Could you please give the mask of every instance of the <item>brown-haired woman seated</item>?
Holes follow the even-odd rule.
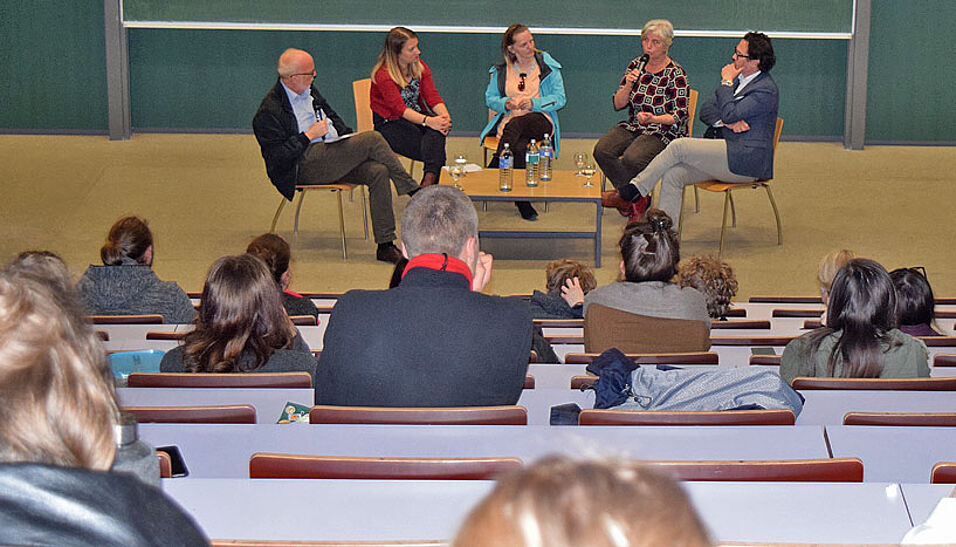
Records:
[[[897,310],[899,314],[899,329],[903,332],[912,336],[942,336],[934,326],[935,320],[935,298],[931,287],[923,271],[918,268],[901,268],[891,271],[889,274],[894,284],[897,298]]]
[[[190,323],[196,315],[189,297],[174,281],[161,281],[152,269],[154,255],[153,236],[145,221],[135,216],[120,218],[111,228],[106,241],[100,252],[103,266],[90,265],[77,284],[76,288],[89,314],[128,315],[151,314],[162,314],[166,323]]]
[[[898,378],[929,377],[928,351],[923,342],[899,331],[896,296],[891,277],[879,263],[868,259],[851,259],[837,274],[830,289],[825,326],[793,340],[787,345],[781,358],[780,375],[789,384],[795,377]]]
[[[191,518],[161,492],[127,473],[109,473],[116,449],[114,434],[118,411],[110,372],[100,340],[91,329],[75,296],[57,285],[55,280],[47,281],[35,276],[6,272],[0,273],[0,411],[0,545],[205,545],[209,544]]]
[[[259,258],[266,264],[281,292],[282,303],[289,316],[309,315],[318,318],[318,311],[312,300],[288,289],[292,280],[291,267],[291,250],[289,245],[280,235],[269,233],[256,237],[247,247],[246,252]]]
[[[160,364],[161,372],[282,372],[307,371],[314,377],[316,362],[308,347],[284,310],[272,276],[264,263],[254,256],[247,254],[239,256],[225,256],[215,262],[208,273],[201,299],[201,305],[194,329],[184,337],[183,344],[166,353]]]

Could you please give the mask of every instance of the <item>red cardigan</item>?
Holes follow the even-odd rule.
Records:
[[[386,119],[393,120],[401,118],[406,106],[401,96],[401,91],[398,85],[392,79],[384,64],[376,73],[370,89],[370,105],[373,112]],[[423,61],[419,59],[423,69],[420,79],[420,105],[425,112],[444,102],[437,90],[433,81],[431,71]]]

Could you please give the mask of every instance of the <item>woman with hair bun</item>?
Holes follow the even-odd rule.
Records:
[[[280,235],[268,233],[257,237],[248,245],[246,252],[261,259],[269,269],[281,292],[283,305],[290,316],[310,315],[317,318],[319,313],[312,300],[288,289],[292,281],[291,267],[291,250],[289,245]]]
[[[231,372],[283,372],[306,371],[314,377],[316,362],[308,347],[285,312],[273,278],[265,264],[257,256],[246,255],[220,257],[210,268],[201,298],[201,305],[194,329],[185,335],[183,344],[166,353],[159,366],[162,372],[226,373]]]
[[[849,261],[837,274],[830,289],[825,326],[793,340],[787,345],[781,358],[780,375],[788,383],[798,376],[862,378],[908,378],[929,376],[928,351],[923,342],[898,330],[897,299],[892,280],[884,268],[874,260],[856,258]]]
[[[154,255],[153,236],[146,222],[136,216],[128,216],[118,220],[111,228],[106,241],[101,250],[102,266],[90,265],[77,284],[76,288],[89,314],[122,315],[161,314],[166,323],[190,323],[195,316],[195,311],[186,293],[174,281],[162,281],[151,268]]]
[[[678,237],[672,228],[673,224],[671,217],[659,209],[649,209],[644,221],[627,225],[619,242],[622,258],[620,269],[623,280],[593,290],[585,296],[584,307],[585,316],[589,305],[598,304],[634,314],[654,317],[702,321],[709,327],[710,319],[705,298],[700,292],[690,287],[682,288],[672,281],[677,273],[677,265],[680,259]]]

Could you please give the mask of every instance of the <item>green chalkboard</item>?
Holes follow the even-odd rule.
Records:
[[[786,31],[821,33],[847,33],[851,30],[852,0],[699,0],[695,1],[647,0],[623,2],[619,0],[575,0],[560,2],[537,0],[505,3],[492,0],[410,0],[400,3],[390,3],[379,0],[203,0],[124,0],[123,5],[125,22],[164,21],[174,22],[373,25],[503,27],[517,21],[536,27],[583,28],[639,28],[649,18],[668,18],[679,30],[727,30],[758,29],[765,32]]]

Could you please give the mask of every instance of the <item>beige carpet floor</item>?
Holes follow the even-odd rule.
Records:
[[[217,256],[242,252],[250,238],[267,231],[280,198],[268,182],[252,135],[201,135],[141,134],[120,143],[101,137],[63,136],[0,136],[0,261],[5,262],[24,249],[48,249],[61,254],[78,277],[89,263],[98,263],[99,249],[112,222],[124,214],[136,214],[148,219],[155,235],[155,269],[162,278],[175,280],[188,290],[201,290],[206,269]],[[784,243],[777,247],[771,208],[763,191],[737,191],[738,226],[728,233],[724,257],[737,271],[741,299],[757,294],[813,294],[816,264],[831,249],[846,248],[881,262],[888,268],[923,265],[938,296],[956,296],[956,247],[953,236],[956,205],[956,147],[868,147],[863,151],[845,151],[839,144],[782,142],[778,149],[774,187],[784,225]],[[294,242],[293,288],[302,291],[343,291],[353,287],[384,288],[392,266],[374,261],[374,243],[362,239],[361,204],[358,194],[346,207],[349,260],[341,259],[334,199],[324,193],[306,197],[298,236]],[[586,241],[490,240],[482,244],[496,256],[490,292],[501,294],[523,293],[542,286],[546,261],[565,256],[593,262],[591,247]],[[694,214],[692,193],[687,191],[682,255],[716,253],[723,196],[701,194],[701,212]],[[535,229],[584,229],[594,219],[591,206],[556,204],[536,222]],[[616,278],[619,259],[616,243],[624,220],[613,210],[604,211],[603,266],[597,274],[600,284]],[[481,227],[503,229],[521,222],[513,205],[498,203],[479,213]],[[447,147],[450,159],[460,154],[479,164],[482,153],[475,138],[451,138]],[[590,152],[594,139],[565,139],[557,168],[571,169],[574,151]],[[280,222],[280,234],[292,238],[292,207],[287,207]],[[396,197],[394,204],[398,218],[408,198]]]

